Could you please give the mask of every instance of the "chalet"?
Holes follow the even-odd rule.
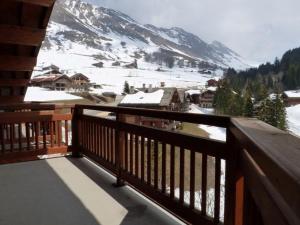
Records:
[[[195,104],[199,104],[200,102],[201,90],[189,90],[185,92],[186,96],[186,97],[189,101],[191,103]]]
[[[202,92],[199,99],[199,103],[200,107],[205,108],[213,108],[213,102],[216,91],[216,88],[210,87],[211,88],[207,88],[204,92]]]
[[[72,79],[72,89],[77,90],[84,91],[88,91],[91,85],[90,82],[89,78],[84,75],[82,73],[78,73],[70,77],[71,81]]]
[[[182,106],[180,97],[178,92],[176,88],[165,88],[163,89],[154,90],[149,93],[140,91],[134,94],[129,94],[125,96],[119,104],[119,106],[124,107],[144,108],[148,109],[152,109],[172,111],[180,111]],[[169,120],[164,120],[152,118],[147,118],[139,116],[133,116],[131,119],[132,122],[138,124],[147,125],[160,128],[166,128],[169,124]]]
[[[64,91],[70,89],[72,86],[72,82],[73,82],[68,76],[61,74],[53,74],[55,75],[40,76],[36,77],[31,80],[31,86],[38,87],[46,88],[51,90]]]
[[[282,96],[286,105],[289,106],[293,106],[299,104],[300,104],[300,90],[294,90],[292,91],[285,91]]]
[[[218,81],[214,79],[211,79],[207,81],[207,85],[205,86],[210,87],[217,87],[218,85]]]

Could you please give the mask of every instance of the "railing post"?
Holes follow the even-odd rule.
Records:
[[[73,107],[72,122],[72,156],[75,157],[79,157],[81,156],[80,151],[79,134],[79,127],[78,125],[79,121],[79,117],[83,114],[83,110],[75,107],[74,109]]]
[[[226,168],[225,175],[226,173],[225,186],[225,206],[224,225],[243,225],[243,201],[244,191],[243,178],[242,178],[238,163],[238,157],[240,149],[232,132],[232,126],[230,125],[227,129],[227,142],[226,140],[227,147],[227,151],[228,157],[226,163]]]
[[[124,181],[122,178],[122,165],[123,157],[125,142],[124,136],[124,132],[120,131],[119,123],[122,122],[124,122],[124,115],[117,113],[116,114],[116,121],[117,123],[115,135],[115,142],[116,146],[115,157],[116,161],[117,179],[116,183],[114,184],[116,187],[120,187],[124,186]]]

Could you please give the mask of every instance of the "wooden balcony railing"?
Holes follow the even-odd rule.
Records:
[[[184,221],[193,224],[260,225],[295,225],[300,223],[300,139],[286,133],[257,120],[161,111],[127,108],[75,105],[73,112],[58,112],[58,107],[43,105],[7,108],[1,113],[0,132],[1,149],[0,154],[0,163],[10,162],[14,159],[25,160],[41,154],[46,154],[59,152],[64,153],[71,149],[74,157],[84,155],[97,163],[117,177],[117,186],[126,183]],[[156,118],[166,121],[175,121],[214,126],[226,129],[226,142],[219,141],[179,132],[144,126],[132,122],[132,116],[138,116]],[[115,116],[102,118],[91,115],[90,111],[97,112],[108,112]],[[68,145],[72,138],[72,145]]]
[[[0,114],[1,118],[0,123],[0,164],[11,162],[32,160],[37,158],[42,155],[61,153],[66,153],[70,150],[69,146],[71,135],[71,131],[70,126],[72,118],[72,113],[60,113],[56,110],[61,109],[52,105],[45,105],[31,104],[33,105],[15,104],[17,105],[0,106]]]

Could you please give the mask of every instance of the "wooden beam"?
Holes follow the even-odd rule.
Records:
[[[56,0],[1,0],[1,2],[19,2],[35,5],[46,7],[50,7],[54,5],[52,4],[54,4]]]
[[[7,55],[9,56],[3,55],[1,55],[0,58],[0,71],[32,71],[36,64],[37,60],[37,58],[36,57],[20,56],[13,56]]]
[[[19,86],[23,87],[21,86],[27,86],[29,82],[29,79],[20,79],[14,78],[16,79],[0,79],[0,86],[10,86],[8,87],[16,86],[21,87]]]
[[[40,46],[45,37],[46,31],[45,29],[37,29],[25,27],[17,26],[4,25],[0,25],[0,43],[9,44],[13,44],[31,46]]]
[[[1,104],[5,104],[10,103],[8,104],[14,103],[18,103],[23,102],[24,98],[24,96],[0,96],[0,102]]]

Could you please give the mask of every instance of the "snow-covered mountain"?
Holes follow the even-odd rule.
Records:
[[[183,66],[199,67],[203,69],[211,69],[233,67],[238,69],[247,67],[247,65],[239,55],[221,43],[216,41],[210,44],[206,43],[197,36],[182,29],[177,27],[168,29],[155,27],[154,25],[142,25],[128,16],[118,11],[101,7],[97,7],[79,0],[60,0],[56,2],[48,31],[42,50],[44,52],[54,50],[69,53],[76,48],[90,49],[90,55],[97,61],[113,63],[131,63],[134,59],[141,60],[156,64],[172,64]],[[85,53],[80,51],[78,54]]]

